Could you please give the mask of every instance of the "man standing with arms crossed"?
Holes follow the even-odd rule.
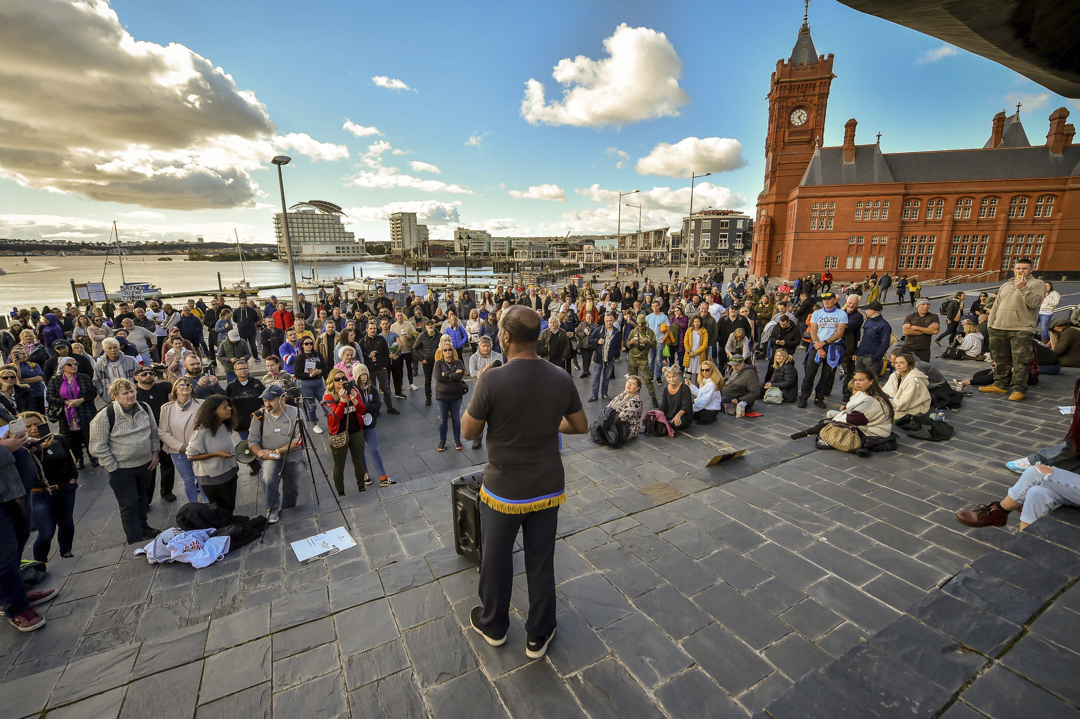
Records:
[[[509,361],[502,367],[484,369],[477,378],[474,396],[462,419],[462,436],[468,440],[479,438],[487,426],[488,456],[481,493],[482,559],[479,582],[480,605],[471,609],[471,625],[492,647],[504,645],[509,625],[509,609],[514,575],[512,554],[518,530],[522,532],[530,605],[525,627],[527,633],[526,654],[531,660],[544,657],[556,628],[556,603],[554,553],[559,507],[565,499],[565,476],[558,448],[559,434],[583,434],[589,425],[571,375],[535,354],[540,330],[540,318],[526,307],[516,305],[503,314],[499,324],[499,339]]]
[[[1029,380],[1029,366],[1033,359],[1033,339],[1038,320],[1038,313],[1046,292],[1046,282],[1031,278],[1033,263],[1028,259],[1017,259],[1014,268],[1014,277],[1005,283],[998,292],[988,318],[989,348],[994,364],[994,383],[978,388],[983,392],[1008,394],[1008,400],[1017,401],[1025,399]]]

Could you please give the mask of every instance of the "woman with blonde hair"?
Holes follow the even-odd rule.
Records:
[[[744,357],[751,357],[750,341],[743,328],[738,326],[728,338],[725,347],[726,354],[729,359],[736,355]]]
[[[328,411],[328,419],[329,441],[333,462],[332,474],[334,483],[339,496],[345,496],[344,473],[346,456],[350,456],[358,491],[365,491],[365,474],[366,470],[364,450],[363,416],[366,412],[366,407],[361,398],[361,391],[355,387],[347,389],[343,386],[353,378],[342,369],[336,366],[327,376],[324,405]]]
[[[684,337],[684,345],[685,351],[682,363],[688,373],[696,377],[700,370],[701,363],[705,359],[709,346],[707,330],[703,326],[700,315],[695,315],[691,320],[690,326]]]
[[[196,415],[203,401],[194,397],[194,383],[189,377],[182,377],[174,380],[171,395],[172,401],[162,404],[158,426],[158,433],[161,443],[170,454],[173,461],[176,473],[180,475],[188,503],[200,501],[200,489],[191,461],[186,454],[190,440],[194,431],[193,427]]]
[[[771,379],[763,385],[763,389],[767,390],[773,387],[780,389],[782,394],[782,403],[789,403],[796,402],[798,398],[799,388],[797,367],[786,349],[778,348],[775,353],[771,371]]]
[[[103,317],[95,316],[92,321],[91,326],[87,329],[87,333],[92,343],[91,350],[92,357],[97,358],[102,354],[103,350],[102,341],[107,338],[113,336],[113,329],[105,324]]]
[[[703,360],[701,364],[698,381],[696,386],[687,378],[685,382],[694,397],[693,410],[693,416],[695,421],[702,424],[709,424],[714,422],[722,409],[722,396],[721,391],[724,386],[724,382],[719,371],[714,363],[710,360]]]

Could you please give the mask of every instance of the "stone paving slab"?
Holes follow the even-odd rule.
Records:
[[[998,498],[1014,479],[1001,462],[1059,440],[1068,423],[1054,408],[1066,403],[1076,374],[1044,377],[1023,404],[975,394],[948,417],[958,431],[948,444],[901,439],[899,452],[865,458],[814,449],[809,439],[793,443],[787,435],[819,420],[820,410],[766,405],[759,420],[721,419],[668,440],[643,437],[618,450],[599,448],[578,437],[564,438],[568,499],[561,512],[556,558],[559,629],[546,659],[525,659],[523,620],[527,605],[523,558],[517,551],[509,642],[495,650],[468,627],[468,610],[476,603],[476,567],[454,552],[448,482],[484,463],[485,449],[434,453],[435,413],[411,392],[399,415],[381,424],[384,458],[399,486],[348,492],[340,504],[359,545],[331,557],[301,566],[286,543],[345,523],[320,471],[302,484],[300,504],[258,540],[205,569],[148,564],[124,547],[114,500],[101,470],[85,471],[76,504],[75,559],[50,561],[46,585],[62,591],[44,610],[49,626],[29,635],[0,630],[0,702],[7,716],[302,716],[535,716],[542,712],[573,716],[804,716],[809,700],[826,716],[878,716],[894,695],[878,694],[876,708],[860,714],[867,697],[847,694],[878,676],[901,677],[933,667],[932,690],[903,692],[903,705],[916,714],[945,695],[950,718],[971,710],[1006,717],[1007,697],[986,680],[994,677],[1052,715],[1079,707],[1071,686],[1045,670],[1046,658],[1070,668],[1074,649],[1059,642],[1080,624],[1080,557],[1069,547],[1080,530],[1069,513],[1018,536],[1015,516],[1003,529],[972,530],[954,522],[953,511]],[[704,469],[717,441],[748,450],[744,458]],[[243,475],[237,512],[257,514],[255,483]],[[154,499],[150,524],[170,527],[177,506]],[[900,645],[906,632],[947,653],[930,656]],[[942,361],[946,377],[967,377],[981,365]],[[845,669],[845,657],[858,657],[864,675]],[[1007,603],[986,597],[990,590],[1005,592]]]

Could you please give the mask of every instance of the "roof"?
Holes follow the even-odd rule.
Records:
[[[843,147],[818,148],[799,183],[803,186],[816,186],[908,182],[940,182],[981,180],[1067,177],[1080,175],[1080,145],[1065,146],[1062,155],[1054,156],[1046,146],[1013,147],[886,154],[876,144],[856,146],[855,162],[843,163]]]
[[[789,61],[793,64],[812,64],[818,60],[818,56],[810,34],[810,26],[804,21],[799,31],[796,43],[794,47]]]
[[[1007,117],[1004,124],[1002,138],[998,146],[999,148],[1010,147],[1029,147],[1031,146],[1020,120],[1019,111],[1011,116]],[[985,149],[991,148],[993,138],[992,134],[983,147]]]
[[[341,207],[333,203],[319,200],[311,200],[297,203],[290,207],[290,211],[294,211],[305,208],[313,208],[325,214],[329,214],[346,216]]]

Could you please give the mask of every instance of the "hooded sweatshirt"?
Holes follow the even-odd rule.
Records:
[[[47,347],[51,347],[54,342],[58,340],[64,339],[63,329],[57,320],[56,316],[52,313],[45,314],[46,323],[41,329],[43,344]]]
[[[1046,287],[1044,281],[1029,276],[1025,288],[1016,288],[1013,278],[1003,284],[990,310],[988,324],[990,329],[1005,331],[1023,331],[1034,332],[1036,328],[1038,313],[1046,293]]]
[[[883,390],[892,400],[896,419],[909,415],[924,413],[930,409],[931,397],[929,393],[927,376],[917,368],[912,368],[901,382],[899,372],[894,372],[884,385]]]

